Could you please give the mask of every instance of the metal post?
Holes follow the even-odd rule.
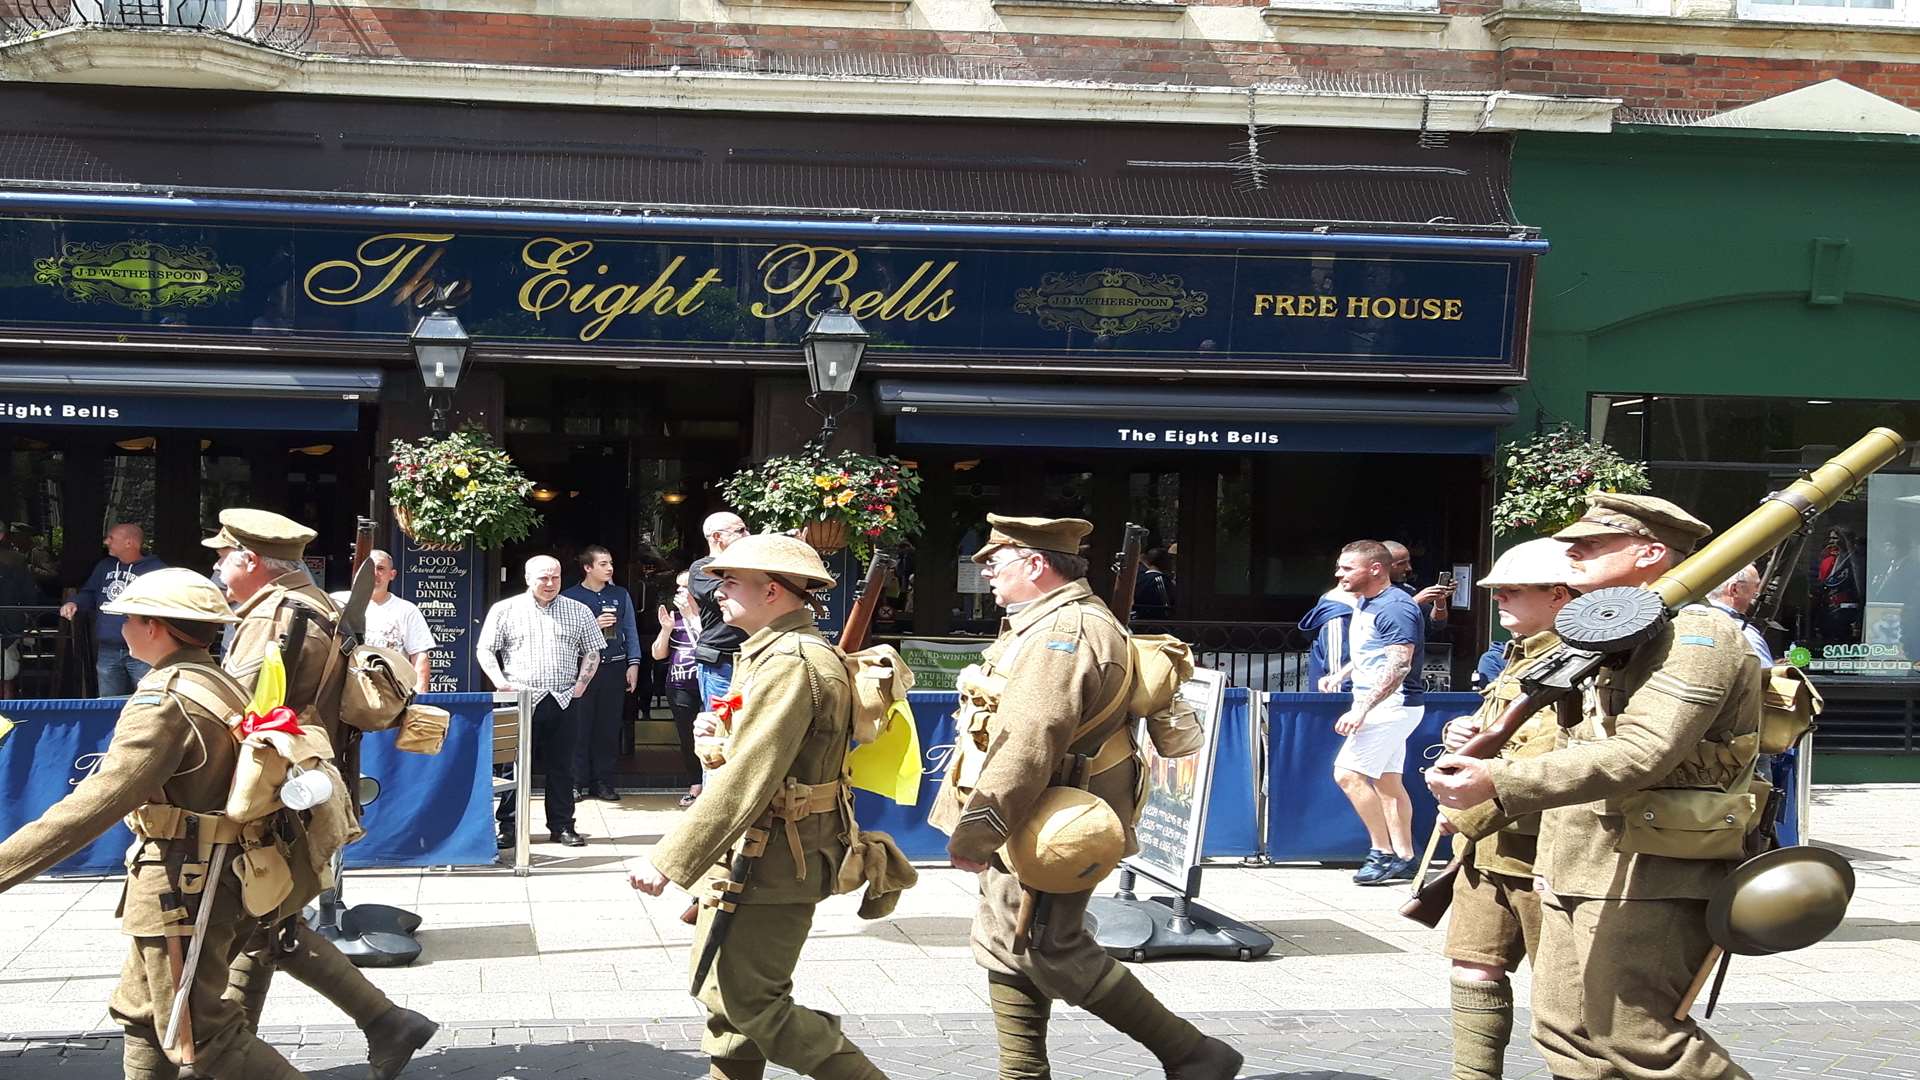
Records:
[[[1811,842],[1810,814],[1812,807],[1811,797],[1813,765],[1813,732],[1810,728],[1801,738],[1797,746],[1795,762],[1795,789],[1793,796],[1795,801],[1798,844],[1807,844]]]
[[[1246,861],[1251,864],[1265,864],[1268,858],[1268,827],[1270,810],[1268,789],[1269,727],[1268,695],[1263,689],[1249,687],[1249,714],[1252,727],[1251,752],[1249,756],[1253,759],[1253,788],[1255,795],[1256,853]]]
[[[532,691],[523,687],[517,691],[517,706],[520,718],[515,767],[515,784],[514,875],[520,877],[530,876],[529,822],[532,775],[533,720],[534,708]]]

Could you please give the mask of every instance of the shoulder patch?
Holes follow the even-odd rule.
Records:
[[[1079,642],[1071,640],[1051,640],[1046,643],[1046,648],[1050,650],[1071,653],[1077,652]]]
[[[161,705],[167,701],[167,695],[159,693],[140,693],[129,698],[128,705],[140,705],[144,706]]]
[[[1681,634],[1676,636],[1676,644],[1711,647],[1717,643],[1711,635]]]

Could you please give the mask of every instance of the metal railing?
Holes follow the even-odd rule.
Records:
[[[48,699],[91,696],[92,686],[87,677],[92,668],[92,644],[76,634],[78,623],[59,618],[57,605],[0,605],[0,682],[10,684],[14,697]]]
[[[79,26],[92,26],[123,30],[221,33],[280,49],[298,49],[312,37],[318,19],[313,0],[16,0],[0,7],[0,33],[9,38]]]
[[[1296,622],[1212,622],[1188,620],[1137,620],[1131,627],[1136,634],[1167,634],[1190,644],[1196,666],[1224,672],[1229,686],[1249,687],[1262,692],[1311,692],[1313,688],[1307,685],[1307,661],[1313,635],[1301,632]]]

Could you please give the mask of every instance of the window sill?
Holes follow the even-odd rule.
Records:
[[[1276,30],[1292,27],[1323,32],[1334,31],[1392,35],[1405,38],[1404,44],[1416,47],[1444,47],[1443,39],[1451,21],[1450,17],[1437,11],[1381,7],[1341,7],[1294,4],[1270,4],[1260,13],[1264,23]]]
[[[993,9],[1004,16],[1054,18],[1086,18],[1127,19],[1149,21],[1175,21],[1185,16],[1187,4],[1173,0],[992,0]]]
[[[769,8],[890,14],[897,15],[904,14],[910,6],[911,0],[720,0],[720,6],[731,8]]]
[[[1831,48],[1833,36],[1859,37],[1879,51],[1920,56],[1920,27],[1898,24],[1742,17],[1723,18],[1507,9],[1484,16],[1482,22],[1499,48],[1526,47],[1576,50],[1593,43],[1692,46],[1715,44],[1776,50],[1794,43],[1781,41],[1782,33],[1809,35],[1808,47]]]

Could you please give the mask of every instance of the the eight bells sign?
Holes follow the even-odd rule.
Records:
[[[1116,359],[1311,369],[1363,364],[1445,371],[1513,366],[1528,255],[1499,252],[1298,249],[1095,248],[1028,243],[984,244],[586,235],[11,218],[0,220],[0,241],[27,257],[33,273],[0,281],[0,321],[98,330],[267,334],[378,341],[408,332],[418,304],[436,290],[453,285],[463,320],[476,341],[652,349],[792,350],[813,314],[836,305],[856,315],[873,335],[874,349],[971,358]]]

